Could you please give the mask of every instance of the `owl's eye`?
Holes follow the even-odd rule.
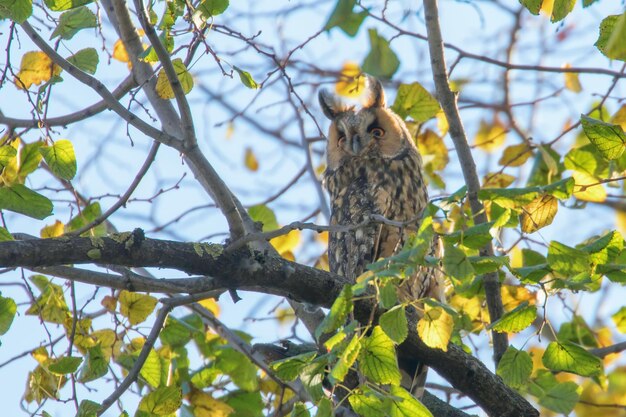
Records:
[[[382,128],[376,127],[373,128],[369,130],[371,131],[369,131],[374,137],[379,138],[383,137],[385,135],[385,131]]]

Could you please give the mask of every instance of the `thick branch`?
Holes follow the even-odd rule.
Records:
[[[145,238],[140,229],[130,233],[117,234],[109,237],[87,238],[79,237],[0,242],[0,267],[40,267],[73,264],[104,264],[140,267],[171,268],[190,274],[207,276],[211,278],[196,278],[199,292],[233,289],[243,289],[284,296],[291,299],[325,307],[330,306],[348,280],[343,277],[246,248],[226,251],[223,246],[215,244],[186,243]],[[531,405],[486,368],[484,364],[455,345],[450,345],[447,352],[427,347],[419,338],[415,330],[417,317],[410,317],[410,334],[405,343],[399,347],[400,362],[419,360],[435,370],[459,390],[466,394],[486,411],[489,415],[506,417],[538,415]],[[355,306],[356,319],[368,320],[375,305],[362,301]],[[144,278],[146,287],[151,280],[155,288],[163,280]],[[99,285],[109,285],[107,281],[98,282],[95,277],[91,283]],[[121,283],[133,282],[120,278]]]
[[[443,44],[438,15],[437,0],[424,0],[424,7],[429,49],[433,76],[437,95],[449,124],[449,131],[460,161],[465,182],[467,186],[469,200],[475,224],[484,224],[487,220],[482,204],[478,199],[480,184],[477,172],[456,102],[456,96],[451,90],[448,82],[446,65],[443,48]],[[500,284],[497,273],[488,273],[483,276],[483,280],[491,322],[497,321],[503,314],[503,308]],[[506,333],[500,333],[493,331],[494,360],[497,364],[509,345]],[[490,242],[479,251],[484,256],[494,256],[493,248]]]

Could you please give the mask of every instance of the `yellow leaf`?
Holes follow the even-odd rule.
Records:
[[[553,8],[554,4],[554,0],[543,0],[540,11],[544,13],[547,17],[551,17],[552,15]]]
[[[128,53],[125,48],[124,44],[121,39],[120,39],[115,42],[113,49],[112,58],[124,63],[130,63],[130,61]]]
[[[324,252],[317,260],[315,264],[314,265],[315,268],[320,269],[325,271],[329,271],[329,264],[328,257],[326,252]]]
[[[618,210],[617,212],[616,210],[616,225],[618,229],[622,234],[622,235],[626,235],[626,212]]]
[[[202,391],[194,390],[189,397],[189,401],[193,408],[193,415],[196,417],[226,417],[235,411],[234,409],[224,402],[215,399],[209,394]]]
[[[446,351],[453,329],[453,317],[445,311],[442,307],[432,307],[427,304],[425,306],[425,314],[419,321],[417,327],[418,333],[423,342],[429,347],[436,348]]]
[[[445,114],[443,111],[439,111],[436,116],[437,122],[437,127],[439,131],[440,136],[444,136],[448,133],[449,129],[449,125]]]
[[[623,130],[626,131],[626,105],[622,105],[618,110],[612,117],[610,123],[620,125]]]
[[[599,347],[605,347],[610,346],[614,344],[612,337],[611,331],[608,327],[603,327],[595,331]],[[605,366],[616,360],[621,357],[618,351],[617,353],[613,353],[606,356],[603,359]]]
[[[234,122],[230,121],[229,121],[226,129],[225,136],[226,140],[231,140],[234,134],[235,129]]]
[[[340,73],[340,79],[335,85],[335,90],[338,95],[349,97],[355,97],[360,95],[364,91],[365,85],[365,78],[362,73],[360,68],[356,62],[346,61]]]
[[[200,301],[198,303],[211,312],[214,316],[218,317],[220,313],[220,307],[216,300],[213,298],[208,298]]]
[[[528,159],[532,155],[532,151],[526,143],[521,144],[509,146],[504,149],[502,156],[498,162],[498,164],[502,166],[517,167],[523,165]]]
[[[181,86],[184,94],[188,94],[192,89],[194,84],[193,82],[193,78],[180,58],[178,58],[172,61],[173,66]],[[175,96],[172,87],[164,69],[161,69],[157,76],[156,91],[159,96],[164,99],[173,99]]]
[[[538,197],[523,208],[524,211],[520,220],[522,231],[526,233],[532,233],[550,224],[551,224],[557,213],[558,207],[558,203],[556,198],[550,195],[544,195]]]
[[[32,84],[38,85],[49,80],[54,76],[58,76],[62,70],[58,65],[54,64],[50,58],[45,53],[38,51],[32,51],[24,54],[21,61],[20,69],[14,81],[18,89],[26,89],[30,88]]]
[[[292,308],[290,307],[286,307],[288,308],[280,308],[276,309],[275,314],[275,316],[278,321],[280,325],[286,326],[291,325],[295,320],[295,314]]]
[[[448,152],[447,148],[441,137],[428,128],[425,132],[417,136],[416,140],[418,148],[422,156],[425,165],[431,165],[434,170],[443,170],[449,161]]]
[[[606,200],[607,196],[606,190],[602,184],[598,184],[598,180],[594,177],[586,173],[578,171],[573,171],[572,177],[575,179],[574,196],[581,200],[593,202],[602,202]]]
[[[112,329],[101,329],[103,330],[98,330],[91,333],[90,337],[95,340],[94,346],[99,343],[104,357],[107,362],[108,362],[112,356],[117,355],[121,352],[119,351],[121,340],[118,340],[117,336]]]
[[[45,364],[49,359],[49,355],[47,349],[42,346],[35,349],[31,352],[31,356],[40,364]]]
[[[583,90],[580,82],[578,73],[566,72],[564,75],[565,88],[573,92],[577,93]],[[571,64],[567,63],[563,65],[563,68],[571,68]]]
[[[279,254],[282,255],[287,252],[293,251],[296,248],[300,241],[301,236],[301,232],[298,230],[293,230],[288,233],[277,237],[270,240],[270,245],[271,243]]]
[[[290,261],[295,262],[295,256],[293,252],[291,251],[286,251],[281,254],[281,256],[285,259]]]
[[[320,232],[322,233],[317,233],[315,236],[317,240],[321,243],[328,246],[329,234],[328,232]]]
[[[515,246],[509,253],[510,259],[510,266],[513,268],[519,268],[523,266],[523,253],[519,246]]]
[[[153,311],[157,303],[157,299],[151,296],[122,290],[119,295],[120,313],[124,316],[128,318],[130,324],[133,325],[143,322]]]
[[[315,169],[316,175],[319,177],[321,177],[326,169],[326,164],[324,163],[320,163]]]
[[[117,307],[117,299],[112,296],[108,295],[102,298],[101,304],[105,309],[111,312],[115,311]]]
[[[483,188],[506,188],[515,181],[516,177],[508,174],[502,173],[489,173],[483,177]]]
[[[40,232],[40,238],[52,238],[62,236],[64,232],[64,224],[57,219],[54,224],[43,227]]]
[[[491,152],[497,149],[504,144],[506,137],[506,127],[497,119],[491,124],[490,124],[483,120],[481,120],[479,128],[474,140],[474,145],[479,148],[487,152]]]
[[[259,163],[254,153],[251,148],[249,148],[249,147],[245,149],[244,162],[245,166],[251,171],[256,172],[259,168]]]
[[[505,311],[510,311],[519,306],[522,302],[527,301],[531,304],[534,304],[535,300],[535,294],[531,292],[527,289],[525,287],[512,285],[502,285],[502,298],[503,306]]]

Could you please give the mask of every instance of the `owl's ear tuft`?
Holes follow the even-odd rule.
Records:
[[[321,89],[318,94],[319,102],[323,112],[326,117],[331,120],[334,120],[338,114],[346,110],[345,108],[346,106],[336,97],[332,94],[326,89]]]
[[[384,90],[381,82],[376,78],[371,76],[367,76],[367,87],[369,96],[365,103],[365,107],[375,107],[386,108],[386,100]]]

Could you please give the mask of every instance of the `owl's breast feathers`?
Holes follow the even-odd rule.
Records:
[[[427,191],[423,181],[420,155],[411,146],[393,158],[386,158],[375,155],[368,155],[352,158],[334,170],[325,172],[324,179],[331,198],[331,225],[352,226],[364,223],[373,214],[381,215],[390,220],[406,222],[414,220],[402,228],[371,222],[361,227],[345,231],[334,231],[330,233],[329,244],[329,264],[332,272],[355,279],[365,271],[365,266],[382,257],[390,256],[401,248],[408,234],[417,230],[419,217],[428,200]]]

